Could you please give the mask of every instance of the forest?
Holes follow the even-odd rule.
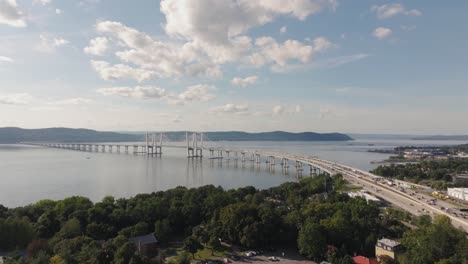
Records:
[[[170,190],[138,195],[131,198],[120,198],[106,197],[95,203],[84,197],[70,197],[59,201],[45,200],[24,207],[12,208],[0,207],[0,251],[13,252],[4,261],[8,263],[162,263],[168,253],[163,249],[172,243],[179,242],[183,244],[183,254],[173,259],[173,263],[188,263],[197,251],[204,249],[216,250],[226,244],[234,245],[247,250],[271,250],[281,248],[293,248],[309,259],[318,261],[327,260],[333,263],[352,263],[351,256],[357,255],[372,256],[377,238],[387,237],[400,239],[407,250],[403,263],[465,263],[468,258],[468,242],[463,232],[452,227],[448,218],[440,217],[433,223],[429,220],[415,222],[417,228],[412,230],[401,224],[402,215],[391,211],[382,211],[373,203],[367,203],[363,198],[351,198],[340,191],[346,185],[341,175],[318,175],[260,191],[252,187],[227,190],[210,185],[190,189],[179,187]],[[161,249],[157,256],[150,258],[136,253],[135,246],[130,243],[130,237],[153,233],[160,243]],[[329,244],[337,249],[329,252]],[[424,247],[417,241],[424,241]],[[18,251],[25,249],[24,255]]]

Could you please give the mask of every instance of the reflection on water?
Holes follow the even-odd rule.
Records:
[[[163,148],[163,157],[141,155],[77,151],[18,145],[0,145],[0,204],[11,207],[28,204],[43,199],[60,199],[74,195],[85,196],[97,201],[108,195],[119,197],[129,197],[137,194],[169,189],[179,186],[194,187],[211,184],[225,188],[236,188],[251,185],[257,188],[267,188],[288,181],[295,181],[301,176],[307,176],[309,172],[305,167],[302,175],[296,173],[293,163],[288,170],[283,171],[278,160],[275,167],[269,166],[263,162],[259,164],[249,161],[243,162],[233,160],[187,159],[185,149]],[[399,145],[456,144],[461,142],[430,142],[414,141],[410,142],[394,141],[355,141],[351,142],[216,142],[216,146],[228,146],[233,148],[278,151],[318,157],[350,165],[366,170],[375,167],[369,161],[385,159],[389,155],[367,152],[368,149],[379,148],[392,148]]]

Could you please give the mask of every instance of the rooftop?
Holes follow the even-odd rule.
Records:
[[[143,236],[134,237],[130,238],[130,242],[135,243],[133,244],[137,245],[141,243],[141,245],[144,245],[148,244],[157,243],[158,242],[155,237],[152,233],[148,234]]]
[[[355,256],[354,258],[353,256],[353,261],[357,264],[378,264],[378,262],[376,260],[367,258],[368,257],[360,256]]]
[[[381,239],[377,241],[377,243],[381,243],[387,246],[394,247],[400,245],[400,243],[396,241],[390,239],[384,238]]]

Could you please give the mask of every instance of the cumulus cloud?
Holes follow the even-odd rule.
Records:
[[[166,94],[166,90],[158,87],[142,86],[137,86],[135,87],[118,87],[102,88],[97,90],[98,93],[108,96],[115,96],[128,98],[149,99],[158,99],[163,98]]]
[[[211,100],[215,98],[215,96],[210,92],[216,89],[214,86],[208,85],[204,85],[200,84],[198,85],[190,86],[183,92],[178,95],[178,99],[184,101],[182,102],[200,101],[202,102]]]
[[[106,21],[96,23],[96,30],[100,33],[105,34],[125,48],[115,54],[121,61],[134,64],[142,68],[155,72],[157,77],[177,77],[185,75],[204,75],[212,77],[219,77],[221,74],[219,67],[211,62],[197,51],[196,45],[192,44],[181,44],[158,41],[146,34],[135,29],[126,26],[118,22]]]
[[[287,27],[286,26],[282,26],[280,29],[280,33],[285,33],[287,31]]]
[[[25,16],[21,10],[18,7],[16,0],[4,0],[0,1],[0,24],[5,24],[14,27],[26,27]]]
[[[374,37],[380,40],[382,40],[388,37],[392,34],[392,30],[388,28],[383,27],[379,27],[375,29],[372,34]]]
[[[97,37],[95,38],[90,40],[90,42],[89,46],[85,47],[84,50],[85,53],[92,55],[102,56],[107,51],[109,42],[107,38],[105,37]]]
[[[213,86],[209,85],[204,85],[200,84],[187,87],[184,91],[178,94],[172,93],[168,93],[165,89],[157,87],[146,86],[126,87],[116,87],[102,88],[97,90],[98,93],[108,96],[115,96],[128,98],[147,99],[159,99],[169,104],[174,105],[184,105],[191,102],[203,102],[211,100],[215,98],[215,95],[211,92],[217,89]]]
[[[166,17],[166,22],[165,29],[168,34],[179,36],[202,43],[214,43],[230,45],[230,38],[241,35],[251,28],[257,26],[263,25],[272,21],[277,15],[289,15],[302,20],[313,14],[317,13],[327,7],[336,7],[337,2],[334,0],[295,0],[291,1],[273,0],[252,1],[248,0],[230,1],[206,0],[197,1],[185,0],[165,0],[161,2],[161,11]]]
[[[154,72],[149,70],[134,68],[124,64],[111,64],[104,61],[100,61],[92,60],[91,64],[94,70],[99,74],[102,79],[109,81],[116,80],[129,79],[133,79],[140,82],[146,81],[158,75]]]
[[[19,105],[27,104],[31,102],[32,97],[30,94],[26,93],[16,93],[14,94],[0,95],[0,104]]]
[[[0,63],[4,62],[6,63],[10,63],[14,61],[12,58],[4,56],[0,56]]]
[[[159,8],[166,18],[165,31],[169,38],[160,40],[121,23],[113,21],[99,21],[95,27],[97,33],[108,38],[116,46],[121,48],[115,54],[118,59],[126,64],[156,73],[154,77],[161,78],[176,78],[184,76],[206,76],[212,78],[218,78],[222,76],[221,66],[226,63],[235,62],[245,62],[255,65],[263,65],[273,61],[285,64],[287,60],[292,59],[307,60],[308,54],[290,55],[277,55],[274,60],[269,59],[269,55],[275,47],[254,47],[252,38],[246,35],[249,29],[271,22],[278,16],[289,16],[302,20],[326,8],[334,9],[337,4],[336,0],[304,0],[282,1],[278,0],[258,1],[239,0],[235,1],[202,0],[198,1],[180,0],[162,0]],[[301,53],[313,52],[313,47],[294,40],[289,40],[284,43],[277,44],[276,54],[283,48],[296,49]]]
[[[257,76],[249,76],[244,78],[236,77],[231,80],[231,84],[236,86],[245,87],[249,85],[252,85],[256,83],[258,78]]]
[[[210,109],[210,113],[217,114],[248,114],[249,109],[247,104],[234,104],[230,103],[222,106],[214,107]]]
[[[56,8],[55,11],[56,14],[59,15],[63,13],[64,12],[60,9]]]
[[[403,5],[397,3],[395,4],[394,4],[375,5],[371,7],[371,11],[375,12],[378,18],[381,19],[385,19],[390,18],[397,15],[416,16],[421,16],[422,12],[416,9],[412,9],[410,10],[406,9]]]
[[[316,38],[312,41],[313,45],[308,45],[302,42],[295,40],[287,40],[282,43],[279,43],[274,39],[270,37],[261,37],[256,39],[255,44],[258,50],[258,51],[247,58],[247,62],[256,66],[261,66],[270,62],[274,71],[281,71],[288,68],[289,64],[298,62],[304,64],[311,61],[314,53],[324,51],[334,46],[330,41],[323,37]]]

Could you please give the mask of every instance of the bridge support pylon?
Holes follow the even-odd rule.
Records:
[[[190,158],[202,158],[203,156],[203,133],[198,133],[194,132],[191,136],[191,140],[189,140],[189,136],[187,131],[186,133],[187,153],[187,157]]]

